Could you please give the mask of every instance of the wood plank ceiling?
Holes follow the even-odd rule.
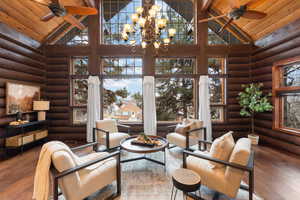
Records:
[[[250,8],[252,9],[260,11],[267,13],[267,17],[260,20],[250,20],[242,18],[234,22],[237,26],[250,36],[254,41],[258,40],[271,33],[292,22],[300,18],[300,0],[259,0]],[[213,0],[212,8],[222,13],[227,13],[230,8],[228,2],[234,0]],[[241,6],[247,3],[251,0],[240,0]]]
[[[57,18],[53,19],[48,22],[39,21],[41,17],[49,13],[49,9],[32,2],[31,0],[0,0],[0,21],[6,24],[32,38],[40,42],[44,41],[64,23],[63,18]],[[255,41],[292,22],[300,18],[300,0],[257,0],[257,3],[254,4],[252,8],[253,9],[265,12],[269,15],[265,18],[260,20],[255,20],[239,19],[233,23],[247,34]],[[229,9],[229,0],[213,0],[212,8],[221,13],[226,13]],[[59,0],[64,5],[86,5],[87,0]],[[241,4],[245,4],[251,0],[240,0]],[[45,2],[49,2],[49,0],[39,0]]]

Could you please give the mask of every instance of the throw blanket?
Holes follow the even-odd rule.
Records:
[[[89,161],[104,157],[108,155],[108,153],[91,153],[83,157],[79,157],[71,151],[71,149],[65,144],[61,142],[57,141],[53,141],[45,144],[43,146],[40,153],[34,179],[34,183],[33,200],[48,200],[49,196],[50,180],[50,170],[52,159],[52,155],[56,152],[60,151],[64,151],[68,153],[70,157],[74,162],[76,166],[83,164]],[[110,161],[114,159],[112,158],[95,164],[90,166],[83,169],[83,172],[87,173]]]
[[[79,157],[74,154],[70,149],[68,146],[61,142],[57,141],[52,141],[54,142],[49,142],[43,145],[43,146],[40,153],[39,159],[36,170],[34,180],[34,184],[33,199],[38,200],[48,200],[49,195],[50,179],[50,168],[52,159],[51,158],[53,153],[57,152],[58,151],[64,151],[68,153],[71,157],[77,166],[78,165],[83,164]]]

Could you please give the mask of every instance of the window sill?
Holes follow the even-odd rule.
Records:
[[[273,128],[273,130],[278,131],[283,133],[292,135],[300,137],[300,131],[294,130],[283,128]]]

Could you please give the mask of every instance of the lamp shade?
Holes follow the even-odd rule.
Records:
[[[44,111],[49,110],[49,103],[50,105],[49,101],[34,101],[33,104],[33,110],[38,111]]]

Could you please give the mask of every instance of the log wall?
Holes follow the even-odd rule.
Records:
[[[272,67],[274,62],[289,58],[295,57],[300,55],[300,20],[295,21],[297,22],[292,23],[285,27],[273,33],[267,37],[259,41],[255,44],[263,47],[259,48],[259,46],[254,52],[252,56],[252,80],[255,82],[262,82],[264,85],[264,92],[272,92]],[[295,153],[300,154],[300,134],[299,136],[287,134],[279,131],[272,130],[272,111],[271,112],[259,114],[255,116],[255,131],[259,134],[261,138],[261,142],[270,145],[274,147],[279,148]]]
[[[12,30],[8,27],[4,27],[4,25],[0,23],[0,135],[4,133],[6,125],[10,122],[15,120],[15,115],[6,115],[6,82],[17,82],[37,85],[41,86],[42,92],[42,98],[43,96],[43,90],[45,86],[45,58],[42,52],[36,48],[37,43],[26,37]],[[33,113],[29,115],[32,120],[36,118],[36,113]],[[4,140],[0,140],[0,147],[3,147],[4,143]]]

